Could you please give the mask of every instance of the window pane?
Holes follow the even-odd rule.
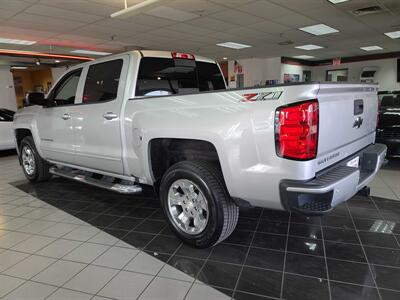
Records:
[[[142,58],[140,65],[136,90],[136,96],[155,96],[198,92],[196,69],[196,64],[194,60],[178,59],[175,60],[167,58]]]
[[[7,109],[0,109],[0,121],[11,122],[13,121],[13,117],[15,113],[15,112],[12,111]]]
[[[81,73],[81,70],[76,70],[78,71],[74,71],[71,73],[66,75],[61,81],[56,88],[54,94],[54,101],[57,106],[61,105],[74,104],[77,88],[79,81]]]
[[[83,96],[83,103],[92,102],[99,102],[111,100],[116,99],[117,95],[120,76],[123,63],[123,60],[119,59],[119,60],[110,61],[93,65],[89,67],[89,69],[86,80],[85,85]]]
[[[199,84],[199,90],[204,91],[221,90],[226,89],[223,77],[217,64],[212,63],[200,62],[196,62],[198,74]]]

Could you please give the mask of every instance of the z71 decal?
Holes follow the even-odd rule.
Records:
[[[280,98],[280,96],[284,93],[281,91],[276,91],[272,92],[268,92],[254,93],[243,94],[244,99],[241,99],[241,102],[252,102],[257,101],[276,100]]]

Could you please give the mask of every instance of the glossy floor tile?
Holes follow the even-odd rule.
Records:
[[[365,197],[357,196],[336,208],[328,216],[310,217],[257,208],[241,209],[238,225],[231,237],[212,249],[194,249],[177,239],[166,224],[157,200],[150,189],[140,196],[122,196],[59,178],[44,183],[32,184],[23,179],[15,157],[0,158],[0,167],[12,175],[0,174],[0,279],[9,284],[10,289],[0,285],[0,296],[24,295],[31,291],[49,299],[191,299],[204,299],[206,294],[211,299],[371,299],[400,299],[400,202],[395,195],[391,200],[376,196]],[[400,170],[387,169],[382,171],[377,182],[372,187],[393,189],[393,182],[386,179],[395,176],[400,180]]]

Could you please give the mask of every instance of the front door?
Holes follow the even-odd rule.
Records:
[[[78,87],[80,81],[82,69],[78,69],[70,72],[61,79],[49,95],[47,100],[50,107],[41,107],[37,120],[37,127],[40,139],[39,144],[40,149],[44,158],[53,161],[73,164],[75,152],[73,122],[71,108],[75,104]]]
[[[87,168],[118,174],[123,174],[121,127],[121,109],[123,102],[123,98],[126,83],[119,78],[126,78],[128,63],[128,56],[120,56],[122,57],[111,61],[101,62],[89,65],[87,70],[87,74],[84,86],[81,105],[74,106],[73,113],[75,122],[76,164]]]

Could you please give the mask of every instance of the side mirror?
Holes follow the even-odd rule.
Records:
[[[45,97],[44,93],[38,92],[32,92],[28,94],[26,98],[28,105],[36,105],[45,106],[46,104]]]

